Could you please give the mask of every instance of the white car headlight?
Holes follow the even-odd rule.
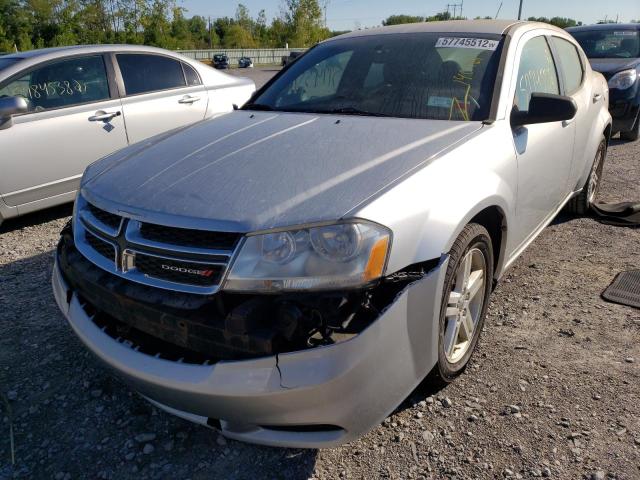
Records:
[[[226,280],[223,287],[225,291],[259,292],[303,291],[340,289],[365,285],[378,279],[383,275],[391,242],[390,230],[376,224],[360,221],[295,229],[270,233],[252,235],[246,238]]]
[[[616,89],[624,90],[630,88],[635,82],[638,76],[636,69],[629,69],[616,73],[608,82],[609,88]]]

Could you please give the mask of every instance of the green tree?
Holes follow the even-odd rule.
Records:
[[[227,30],[224,39],[224,44],[225,48],[253,48],[257,46],[251,33],[244,28],[239,24],[232,24]]]
[[[555,17],[551,18],[543,17],[530,17],[526,20],[530,21],[534,21],[546,23],[556,26],[560,28],[566,28],[574,26],[582,25],[582,22],[575,20],[571,18],[561,17]]]
[[[329,37],[330,33],[325,27],[323,23],[323,12],[317,0],[285,0],[285,5],[283,15],[283,19],[289,30],[289,35],[288,42],[291,46],[298,47],[309,47]]]
[[[188,49],[193,47],[193,41],[189,23],[184,16],[184,9],[181,7],[173,7],[173,18],[171,24],[171,35],[173,47],[179,49]]]
[[[419,16],[415,16],[402,14],[392,15],[382,21],[382,25],[385,26],[395,25],[402,24],[415,23],[424,22],[426,17]]]

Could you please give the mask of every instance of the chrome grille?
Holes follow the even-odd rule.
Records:
[[[114,245],[89,232],[90,231],[85,231],[85,239],[88,245],[96,251],[100,255],[105,258],[115,262],[116,258],[115,252],[116,252]]]
[[[236,233],[203,231],[171,227],[145,223],[140,226],[140,236],[147,240],[175,245],[179,245],[200,248],[207,248],[232,250],[242,236]]]
[[[77,248],[86,258],[107,271],[135,282],[176,291],[203,294],[212,294],[218,290],[233,256],[242,238],[242,234],[169,227],[138,221],[109,212],[87,202],[83,197],[79,195],[76,207],[77,214],[74,226],[74,237]]]
[[[113,229],[118,229],[121,223],[122,217],[105,211],[98,208],[88,203],[87,208],[96,219]]]

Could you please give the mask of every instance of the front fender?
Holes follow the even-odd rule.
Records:
[[[357,212],[356,216],[372,220],[390,227],[393,233],[392,248],[386,273],[392,273],[412,264],[436,258],[449,251],[457,237],[468,222],[480,212],[489,207],[496,207],[504,214],[504,221],[508,226],[515,210],[517,182],[517,164],[510,131],[505,122],[498,122],[492,126],[484,127],[482,133],[439,158],[433,160],[425,167],[402,181]],[[503,251],[508,245],[508,231],[503,236]]]

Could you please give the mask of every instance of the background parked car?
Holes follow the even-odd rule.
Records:
[[[603,74],[609,82],[610,96],[609,110],[613,118],[613,132],[620,132],[621,139],[630,140],[638,140],[640,133],[640,24],[604,24],[587,26],[574,27],[567,29],[579,42],[588,58],[593,69]]]
[[[294,61],[304,53],[304,52],[293,51],[287,56],[283,56],[282,59],[282,67],[286,66]]]
[[[253,68],[254,66],[252,59],[244,56],[239,59],[238,64],[239,68]]]
[[[56,48],[11,54],[0,58],[0,186],[0,220],[73,200],[82,172],[88,164],[127,145],[232,109],[234,104],[242,105],[256,88],[251,80],[228,76],[201,63],[171,52],[150,47],[106,45]]]
[[[226,69],[230,68],[229,60],[227,55],[221,54],[216,54],[213,58],[213,66],[217,69]]]

